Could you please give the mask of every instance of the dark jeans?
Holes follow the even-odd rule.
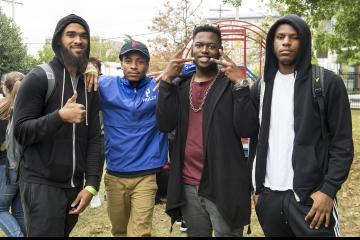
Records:
[[[198,195],[198,188],[194,186],[184,185],[184,189],[187,203],[184,207],[180,208],[187,226],[187,231],[188,237],[212,237],[212,232],[214,229],[215,237],[243,237],[243,227],[239,229],[231,229],[225,221],[219,212],[215,204],[210,201],[209,200]]]
[[[25,218],[25,221],[28,237],[67,237],[70,233],[76,224],[78,219],[78,215],[70,215],[68,214],[71,204],[75,199],[81,189],[77,188],[71,189],[64,189],[45,185],[21,182],[20,185],[20,191],[23,202],[23,206]]]
[[[334,206],[331,214],[330,225],[326,229],[323,223],[319,230],[310,229],[310,222],[305,222],[305,217],[312,207],[312,199],[305,203],[301,203],[296,201],[293,191],[273,191],[269,189],[265,189],[259,196],[258,202],[255,208],[261,226],[266,237],[332,237],[339,236],[340,233],[337,210]]]

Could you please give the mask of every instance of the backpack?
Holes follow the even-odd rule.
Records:
[[[313,64],[312,69],[312,86],[313,96],[318,105],[320,113],[322,136],[323,139],[325,139],[327,135],[328,130],[327,128],[325,112],[325,95],[323,91],[324,81],[324,68],[321,67]]]
[[[6,141],[7,159],[8,159],[7,164],[8,168],[17,170],[24,151],[24,146],[18,143],[14,136],[14,126],[13,121],[14,111],[16,110],[15,105],[14,106],[6,131],[6,138],[5,136]],[[48,81],[47,82],[48,84],[47,91],[45,99],[45,105],[46,105],[55,88],[55,77],[54,72],[50,65],[48,64],[43,64],[38,66],[39,67],[46,73]]]

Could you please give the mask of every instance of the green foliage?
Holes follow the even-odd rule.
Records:
[[[40,64],[47,63],[51,61],[54,58],[55,54],[52,48],[51,42],[48,42],[43,45],[42,49],[37,52],[37,59],[39,63]]]
[[[27,55],[27,51],[26,46],[22,43],[21,34],[18,26],[9,18],[3,13],[0,8],[0,75],[12,71],[19,71],[25,73],[27,73],[30,68],[34,60],[32,57]]]
[[[242,4],[242,0],[223,0],[223,3],[226,4],[228,3],[234,6],[235,7],[240,7]]]
[[[100,39],[100,37],[98,36],[93,36],[95,37],[91,37],[91,42],[90,46],[91,46],[90,52],[90,56],[93,56],[98,58],[99,60],[104,61],[116,62],[119,61],[119,52],[122,45],[122,43],[108,40]]]
[[[31,55],[28,54],[25,58],[24,61],[24,68],[23,72],[26,73],[27,73],[37,66],[38,65],[44,62],[41,62],[36,58]]]
[[[314,45],[315,49],[322,52],[326,52],[328,50],[335,51],[338,55],[338,62],[353,65],[360,65],[360,29],[359,25],[360,21],[360,0],[324,0],[320,1],[312,0],[304,0],[300,1],[296,0],[271,0],[271,2],[281,14],[293,13],[294,14],[305,17],[312,29],[314,38]]]

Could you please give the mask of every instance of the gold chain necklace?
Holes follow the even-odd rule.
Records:
[[[193,104],[192,95],[192,87],[195,77],[195,73],[193,76],[190,83],[189,92],[189,99],[190,105],[192,110],[196,113],[202,110],[202,108],[204,104],[209,91],[213,85],[217,78],[219,74],[219,71],[217,74],[206,90],[203,98],[199,107],[200,108],[196,108]]]

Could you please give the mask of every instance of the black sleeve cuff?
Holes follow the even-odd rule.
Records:
[[[98,178],[99,177],[93,176],[88,176],[87,175],[86,180],[85,186],[90,186],[94,187],[98,192],[99,190],[99,188],[100,182]]]
[[[240,98],[245,96],[249,96],[250,95],[250,91],[249,87],[244,87],[246,88],[236,89],[234,87],[233,92],[233,96],[236,98]]]

